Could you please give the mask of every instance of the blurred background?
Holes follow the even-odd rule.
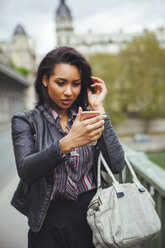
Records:
[[[0,124],[0,209],[0,248],[27,248],[26,238],[28,229],[26,218],[10,206],[10,200],[18,182],[12,148],[10,124],[11,118],[15,112],[33,108],[35,104],[35,95],[33,87],[37,66],[45,54],[55,47],[65,45],[74,47],[86,56],[92,67],[94,75],[102,78],[107,85],[108,93],[105,103],[106,110],[109,114],[114,127],[125,149],[135,156],[137,151],[142,157],[140,163],[145,160],[146,167],[153,171],[154,176],[158,173],[165,182],[165,62],[165,0],[89,0],[59,0],[53,1],[33,0],[0,0],[0,7]],[[149,180],[152,193],[160,188],[160,182],[151,182],[151,176]],[[165,197],[165,185],[161,184],[161,196]],[[162,247],[162,240],[159,245],[151,247]],[[163,197],[160,203],[165,202]]]

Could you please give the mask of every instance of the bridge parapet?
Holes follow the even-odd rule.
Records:
[[[141,183],[148,189],[156,203],[156,209],[159,216],[161,220],[162,226],[161,232],[157,238],[139,247],[140,248],[164,248],[165,246],[165,170],[161,168],[157,165],[148,159],[147,155],[145,153],[141,152],[137,152],[124,144],[122,144],[123,148],[128,159],[132,165]],[[127,170],[125,168],[124,175],[124,180],[130,180],[130,177]],[[148,212],[148,216],[149,218],[149,214]]]

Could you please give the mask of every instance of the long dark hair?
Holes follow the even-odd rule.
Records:
[[[85,58],[77,51],[73,48],[69,47],[60,47],[51,51],[44,57],[39,66],[37,72],[35,83],[35,90],[37,94],[37,102],[36,107],[45,103],[52,107],[56,106],[49,96],[46,87],[44,87],[42,81],[45,75],[48,81],[50,77],[53,74],[54,68],[56,64],[64,63],[72,65],[75,65],[78,69],[80,73],[81,79],[81,91],[75,102],[71,105],[77,110],[80,105],[84,111],[85,110],[86,110],[89,104],[88,103],[87,92],[87,88],[90,88],[92,82],[91,81],[91,68],[89,64]]]

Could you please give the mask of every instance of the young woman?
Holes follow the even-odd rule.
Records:
[[[28,217],[29,230],[28,237],[28,248],[93,248],[92,233],[86,221],[86,212],[89,204],[96,191],[96,171],[98,155],[101,150],[107,162],[114,173],[118,173],[123,169],[124,161],[123,150],[113,129],[108,116],[105,112],[103,105],[104,100],[107,92],[105,84],[101,79],[91,76],[91,70],[90,66],[84,57],[74,49],[69,47],[60,47],[49,52],[43,59],[39,65],[35,82],[35,89],[37,94],[38,100],[35,110],[22,112],[15,115],[12,120],[12,136],[15,156],[20,182],[12,200],[12,205]],[[99,111],[101,115],[85,120],[81,120],[81,114],[83,110],[88,110],[88,106],[95,111]],[[97,142],[94,146],[90,142]]]

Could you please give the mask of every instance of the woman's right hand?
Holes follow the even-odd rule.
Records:
[[[98,139],[99,139],[102,134],[102,133],[104,130],[104,119],[107,117],[104,115],[97,116],[83,121],[79,120],[81,119],[82,108],[80,107],[79,106],[79,110],[75,120],[70,131],[68,135],[67,135],[59,141],[62,151],[66,154],[70,152],[73,148],[86,145],[92,142],[94,142]]]

